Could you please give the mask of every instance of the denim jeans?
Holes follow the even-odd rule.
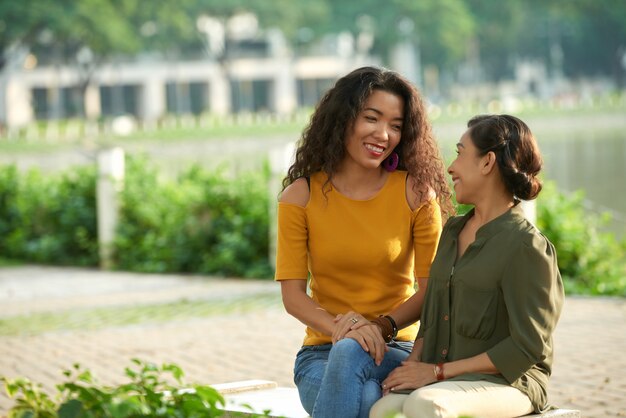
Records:
[[[381,383],[393,369],[405,360],[412,348],[412,342],[391,342],[380,366],[376,366],[371,356],[353,339],[346,338],[333,345],[304,346],[297,354],[294,370],[294,381],[298,389],[301,402],[305,410],[314,418],[333,418],[368,417],[371,406],[382,396]]]

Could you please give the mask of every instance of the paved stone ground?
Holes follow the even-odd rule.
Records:
[[[9,377],[24,376],[41,383],[49,390],[62,379],[61,371],[78,362],[91,369],[101,382],[109,384],[123,381],[123,370],[134,357],[156,362],[175,362],[184,369],[187,381],[209,384],[251,379],[273,380],[282,386],[292,386],[292,362],[303,336],[303,326],[283,311],[277,285],[270,281],[228,280],[186,276],[115,273],[86,270],[27,266],[0,269],[0,323],[14,317],[66,311],[80,323],[81,314],[95,307],[111,309],[159,305],[184,299],[210,303],[232,298],[235,305],[246,295],[252,300],[259,294],[275,293],[275,297],[254,306],[239,310],[234,306],[223,313],[182,317],[169,321],[152,321],[149,317],[125,326],[108,326],[105,318],[96,324],[91,320],[72,330],[56,329],[42,333],[0,334],[0,374]],[[555,335],[557,352],[550,392],[552,402],[564,408],[580,409],[584,417],[626,416],[626,299],[568,297]],[[5,415],[12,402],[2,393],[0,397],[0,416]]]

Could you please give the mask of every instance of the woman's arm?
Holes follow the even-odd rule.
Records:
[[[308,326],[321,332],[326,335],[332,335],[340,324],[335,316],[334,317],[317,304],[306,292],[306,280],[302,279],[281,280],[282,300],[287,312]],[[359,318],[358,324],[370,325],[354,331],[349,331],[345,334],[345,338],[352,338],[360,344],[364,351],[368,352],[372,357],[377,365],[381,364],[385,353],[387,349],[385,342],[376,326],[372,324],[359,314],[353,312],[349,312],[341,316],[345,318]]]
[[[488,356],[508,382],[515,381],[534,365],[545,360],[547,353],[551,348],[551,337],[559,318],[564,298],[562,281],[558,268],[555,250],[552,244],[538,232],[520,241],[520,246],[509,266],[508,270],[501,283],[501,288],[508,315],[510,335],[488,350]]]
[[[287,312],[306,325],[321,332],[326,335],[332,335],[335,325],[334,316],[330,314],[316,303],[306,292],[307,281],[304,279],[281,280],[281,290],[283,303]]]
[[[392,312],[389,314],[395,321],[399,330],[413,324],[420,319],[425,295],[428,282],[428,278],[417,278],[418,288],[417,292]]]
[[[308,234],[305,210],[310,195],[308,183],[302,178],[297,180],[286,188],[280,196],[277,248],[277,278],[281,283],[281,288],[283,303],[287,312],[308,326],[326,335],[336,335],[338,329],[342,329],[342,338],[346,336],[355,339],[374,359],[377,364],[381,364],[386,348],[384,340],[375,326],[358,331],[350,331],[349,327],[353,324],[353,319],[363,323],[368,322],[362,315],[352,312],[345,312],[342,318],[336,318],[327,312],[307,294],[307,270]]]
[[[383,382],[383,391],[385,394],[399,390],[416,389],[439,380],[436,367],[440,367],[439,377],[445,379],[469,373],[497,374],[499,372],[488,356],[486,352],[470,358],[449,362],[438,365],[415,361],[410,358],[403,362],[401,366],[393,370]]]
[[[412,233],[414,260],[414,269],[417,285],[417,292],[411,297],[389,314],[395,321],[399,329],[407,327],[420,319],[427,287],[430,267],[435,256],[442,229],[441,209],[436,202],[436,195],[433,189],[428,186],[417,184],[414,177],[408,175],[405,190],[407,202],[413,214],[412,225]]]
[[[280,280],[283,303],[287,312],[306,325],[319,331],[326,335],[332,335],[334,328],[334,317],[319,306],[306,292],[307,284],[306,276],[307,272],[307,251],[308,233],[306,221],[305,209],[310,197],[309,186],[305,178],[300,178],[285,188],[280,197],[280,203],[293,206],[285,208],[291,210],[291,216],[281,215],[281,210],[279,206],[279,225],[277,245],[277,276]]]

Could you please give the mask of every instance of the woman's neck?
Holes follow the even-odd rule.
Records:
[[[474,221],[478,227],[484,225],[503,214],[512,208],[515,204],[513,197],[514,196],[499,194],[476,203],[474,207]]]

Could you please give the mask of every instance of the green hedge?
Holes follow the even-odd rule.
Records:
[[[554,183],[547,183],[538,198],[537,211],[537,226],[550,240],[556,246],[559,268],[564,281],[566,292],[572,294],[612,295],[626,296],[626,239],[618,240],[613,234],[602,231],[610,220],[610,215],[606,214],[599,215],[584,208],[584,194],[581,190],[573,194],[566,194],[558,192]]]
[[[95,203],[95,172],[92,168],[78,167],[69,172],[54,176],[45,175],[34,169],[23,175],[13,166],[0,168],[0,253],[3,257],[41,263],[63,264],[85,266],[96,265],[98,261],[97,240],[97,227]]]
[[[125,186],[122,196],[119,228],[114,250],[116,268],[130,271],[153,272],[185,272],[243,277],[268,278],[273,274],[268,261],[269,242],[268,197],[267,191],[268,171],[241,174],[235,179],[230,179],[221,171],[209,171],[194,167],[183,173],[176,180],[159,180],[157,169],[142,159],[128,158]],[[0,254],[6,258],[48,264],[94,266],[98,265],[98,253],[95,196],[96,173],[93,167],[72,168],[71,172],[47,176],[34,169],[22,174],[13,166],[0,167],[0,249]]]
[[[122,270],[148,272],[184,272],[228,276],[263,278],[271,277],[272,271],[268,261],[269,233],[268,170],[242,174],[233,179],[220,170],[209,171],[195,166],[172,180],[160,180],[157,168],[144,159],[128,158],[125,186],[123,193],[119,228],[115,245],[115,267]],[[95,205],[96,174],[93,167],[74,168],[67,173],[46,175],[34,170],[22,174],[10,165],[0,168],[0,251],[3,258],[50,264],[96,266],[98,262]],[[555,245],[567,292],[571,294],[597,294],[626,296],[626,240],[618,241],[612,234],[600,232],[608,218],[583,209],[583,192],[570,195],[559,193],[553,184],[548,183],[538,199],[538,226]]]
[[[270,172],[240,174],[235,180],[230,180],[218,171],[211,172],[195,167],[183,173],[174,181],[159,181],[157,170],[144,161],[131,159],[127,167],[126,185],[123,193],[120,226],[115,246],[117,267],[121,269],[148,272],[188,272],[229,276],[265,278],[271,277],[272,271],[268,261],[269,241],[268,197],[267,186]]]

